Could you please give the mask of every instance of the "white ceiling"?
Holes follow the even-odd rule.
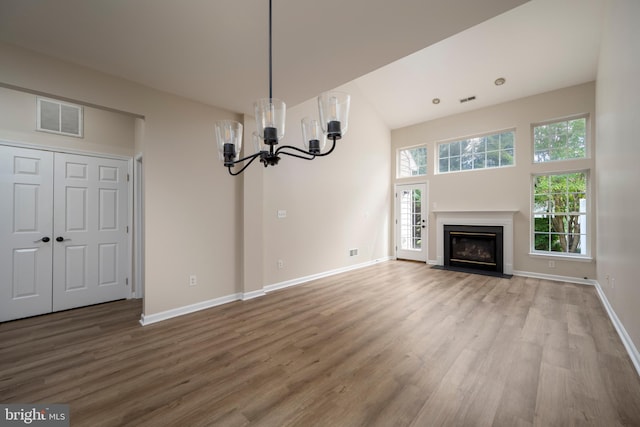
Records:
[[[357,79],[356,83],[392,129],[432,119],[595,80],[597,68],[604,4],[603,0],[532,0],[532,1],[381,68]],[[497,86],[493,82],[500,77],[507,79],[505,85]],[[461,104],[460,99],[476,95],[476,100]],[[432,102],[434,97],[442,101],[435,106]]]
[[[436,0],[273,0],[274,96],[285,100],[291,106],[353,79],[388,125],[393,128],[595,79],[603,0]],[[267,0],[0,0],[0,40],[186,97],[239,112],[251,113],[253,99],[268,96],[267,63]],[[475,95],[477,100],[460,106],[458,98]],[[507,83],[499,88],[492,84],[496,77],[506,77]],[[437,107],[430,102],[435,96],[443,100]]]

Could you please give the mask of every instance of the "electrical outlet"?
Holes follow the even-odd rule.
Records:
[[[277,261],[278,269],[280,269],[284,268],[284,261],[280,259]]]
[[[189,286],[196,286],[197,284],[197,276],[195,275],[190,275],[189,278]]]
[[[551,260],[549,261],[548,262],[548,267],[551,268],[555,268],[556,266],[555,261]]]

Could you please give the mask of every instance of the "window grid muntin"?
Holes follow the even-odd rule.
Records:
[[[532,252],[540,253],[585,257],[589,257],[589,221],[588,208],[589,200],[588,196],[589,178],[588,171],[553,173],[536,175],[533,180],[532,203]],[[564,178],[564,191],[552,191],[551,183],[552,177]],[[579,177],[582,191],[570,191],[570,177]],[[563,230],[557,231],[553,222],[554,218],[562,223]],[[577,231],[569,227],[577,224],[581,227]],[[576,200],[578,204],[578,209],[568,209],[576,207]],[[576,244],[573,251],[571,244]],[[545,184],[549,190],[545,191]],[[578,241],[572,240],[578,237]],[[540,229],[545,226],[546,230]],[[546,183],[541,181],[546,179]]]
[[[515,130],[506,131],[450,142],[438,144],[438,173],[450,173],[469,170],[488,169],[512,166],[515,164]]]
[[[400,194],[400,248],[403,250],[422,250],[422,229],[421,225],[422,215],[421,199],[422,195],[422,191],[418,189],[402,190]]]

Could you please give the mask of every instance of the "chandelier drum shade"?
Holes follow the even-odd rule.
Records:
[[[342,92],[326,92],[317,97],[319,115],[319,119],[305,117],[301,122],[304,149],[288,145],[276,147],[285,135],[286,109],[286,102],[272,97],[272,0],[269,0],[269,97],[256,100],[254,108],[257,130],[252,135],[255,151],[254,153],[241,158],[243,127],[241,123],[230,120],[223,120],[215,123],[215,134],[220,159],[231,175],[240,175],[255,159],[259,159],[264,166],[277,165],[282,155],[308,160],[328,155],[335,149],[337,140],[341,139],[348,129],[348,119],[350,104],[350,95]],[[238,164],[243,164],[239,171],[231,170]],[[330,149],[326,149],[328,139],[331,143]]]

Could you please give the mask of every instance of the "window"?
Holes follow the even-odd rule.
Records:
[[[82,137],[82,115],[83,111],[81,106],[50,99],[41,98],[37,97],[37,130],[47,132],[79,137]]]
[[[533,252],[542,252],[561,255],[588,256],[587,211],[587,204],[588,173],[583,171],[570,173],[539,175],[533,178],[533,210],[532,215],[534,219],[533,230]]]
[[[443,173],[479,169],[503,167],[514,165],[515,147],[514,142],[515,136],[515,131],[511,130],[500,133],[471,138],[463,140],[447,143],[438,144],[438,172]]]
[[[416,147],[404,149],[399,149],[398,154],[397,177],[401,178],[419,176],[423,176],[427,174],[427,149],[424,147]]]
[[[584,158],[586,157],[586,137],[587,117],[578,118],[537,125],[533,125],[534,155],[534,162],[538,163],[551,161]]]

